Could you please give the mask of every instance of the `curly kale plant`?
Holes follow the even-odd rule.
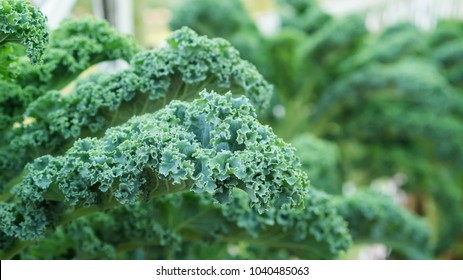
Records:
[[[94,19],[86,18],[82,20],[68,20],[52,33],[50,42],[42,57],[42,64],[32,65],[26,61],[20,61],[16,64],[20,70],[20,75],[11,81],[0,81],[0,110],[9,110],[5,112],[0,112],[0,131],[15,122],[21,122],[28,105],[39,97],[51,90],[58,90],[68,85],[85,70],[96,63],[109,60],[121,59],[129,61],[141,49],[134,41],[120,34],[105,22]]]
[[[225,205],[214,203],[210,196],[188,192],[172,194],[149,202],[140,202],[111,210],[105,213],[99,212],[91,216],[80,218],[73,223],[63,226],[20,254],[23,259],[63,259],[71,257],[79,259],[97,258],[106,259],[137,259],[141,258],[158,259],[170,258],[175,259],[264,259],[287,258],[294,256],[302,258],[334,258],[350,244],[350,236],[344,220],[336,213],[336,209],[327,196],[310,188],[304,204],[313,206],[301,210],[286,208],[270,208],[264,214],[248,207],[250,198],[245,192],[234,188],[231,202]],[[63,246],[55,246],[58,241]]]
[[[367,31],[364,17],[359,14],[336,19],[325,13],[314,1],[286,0],[277,1],[281,25],[274,35],[264,35],[252,24],[252,17],[243,9],[221,10],[222,2],[184,0],[180,8],[175,9],[171,27],[186,25],[198,31],[232,40],[251,33],[259,39],[260,45],[236,45],[240,52],[265,70],[264,75],[275,87],[276,94],[271,103],[271,109],[263,115],[264,121],[271,124],[277,135],[295,144],[302,164],[314,187],[339,195],[334,199],[347,200],[351,198],[340,197],[341,181],[347,181],[363,187],[378,178],[405,175],[403,189],[408,194],[412,211],[427,218],[432,230],[418,222],[411,222],[412,232],[422,232],[420,242],[413,241],[412,234],[404,234],[402,240],[382,240],[392,250],[391,257],[416,258],[442,257],[461,258],[463,194],[463,178],[461,174],[463,147],[460,140],[463,136],[462,114],[463,110],[461,65],[463,24],[458,20],[449,20],[439,23],[434,30],[423,32],[411,24],[401,23],[377,33]],[[233,13],[233,18],[241,18],[243,23],[238,29],[234,21],[213,21],[209,28],[203,30],[200,18],[182,16],[187,9],[194,6],[196,14],[203,14],[199,11],[215,10],[214,18],[226,18],[225,13]],[[375,194],[358,196],[359,203],[386,208],[381,198],[374,200]],[[354,242],[363,243],[362,236],[355,234],[358,223],[346,215],[342,215],[348,220]],[[228,6],[239,7],[241,0],[226,1]],[[425,239],[434,241],[431,247],[423,246]],[[409,244],[423,249],[418,252],[409,248]],[[392,203],[388,208],[404,212]],[[347,204],[353,208],[344,212],[356,212],[354,204]],[[378,215],[377,219],[389,219],[384,215]],[[312,152],[309,147],[325,152]],[[380,223],[372,223],[370,231]],[[332,150],[339,150],[336,157]],[[322,145],[328,141],[334,145]],[[392,223],[390,227],[400,229]],[[337,157],[340,164],[334,164]],[[406,253],[400,248],[408,248]]]
[[[107,209],[119,204],[129,204],[139,200],[185,190],[210,194],[217,202],[226,203],[232,198],[231,193],[232,188],[238,188],[249,194],[249,206],[262,213],[271,205],[277,208],[303,206],[304,189],[307,185],[304,173],[300,171],[292,149],[275,136],[270,129],[258,123],[253,108],[247,99],[203,93],[202,98],[189,103],[174,102],[153,114],[148,114],[133,118],[123,125],[109,129],[102,138],[82,138],[60,157],[45,156],[38,158],[26,167],[22,180],[12,191],[14,195],[10,202],[2,204],[1,230],[6,236],[26,240],[36,239],[45,233],[47,229],[60,223],[99,209]]]
[[[2,0],[0,3],[0,79],[11,79],[17,75],[19,70],[17,64],[26,53],[32,63],[36,63],[40,61],[46,47],[48,40],[48,32],[46,26],[46,18],[41,12],[37,10],[27,1],[7,0]]]
[[[79,74],[93,65],[103,61],[122,59],[128,61],[142,49],[132,40],[126,36],[121,34],[106,22],[92,18],[85,17],[79,20],[69,19],[65,21],[55,30],[50,34],[50,42],[43,55],[43,62],[37,66],[21,65],[22,69],[21,75],[18,78],[18,83],[23,87],[34,87],[41,94],[48,90],[57,89],[61,89],[75,79]]]
[[[303,258],[335,258],[350,245],[351,239],[346,223],[336,211],[329,196],[312,188],[295,155],[295,150],[274,134],[271,128],[258,122],[257,113],[265,110],[271,98],[272,88],[251,63],[241,59],[238,52],[227,41],[199,36],[188,28],[179,29],[168,38],[167,46],[144,52],[129,39],[118,34],[105,23],[89,19],[66,22],[51,35],[51,41],[39,65],[18,64],[22,71],[14,81],[2,80],[2,88],[7,89],[2,96],[2,154],[0,180],[2,191],[0,206],[0,252],[2,258],[157,258],[206,258],[199,244],[214,244],[218,258],[284,258],[296,256]],[[98,62],[113,59],[129,60],[129,68],[113,74],[103,74],[78,81],[75,87],[65,94],[59,91],[90,66]],[[234,253],[229,252],[230,245],[244,248]],[[214,227],[204,223],[214,220]]]
[[[21,57],[5,66],[9,73],[0,78],[0,257],[27,259],[265,259],[327,259],[338,258],[353,243],[383,242],[393,250],[393,256],[412,258],[430,258],[432,252],[431,233],[427,222],[379,194],[360,191],[352,197],[342,196],[342,178],[363,158],[354,154],[346,160],[346,144],[356,124],[363,129],[370,125],[369,114],[379,112],[379,122],[393,131],[384,136],[395,150],[403,152],[401,144],[411,142],[427,127],[431,128],[430,137],[422,142],[433,144],[459,128],[459,122],[449,116],[460,116],[459,99],[444,79],[431,79],[437,70],[423,67],[426,77],[413,84],[406,83],[408,78],[417,79],[417,73],[394,58],[416,49],[407,47],[413,35],[403,35],[392,45],[405,46],[403,51],[352,56],[352,68],[344,63],[344,58],[366,41],[367,32],[358,16],[337,20],[325,14],[312,2],[280,1],[289,16],[284,19],[285,31],[271,39],[262,35],[239,1],[220,1],[200,0],[194,9],[179,9],[180,17],[174,17],[173,26],[186,21],[207,38],[184,26],[173,32],[162,47],[144,51],[131,39],[118,33],[104,22],[88,18],[66,21],[52,33],[46,50],[47,34],[38,39],[35,30],[46,32],[43,21],[23,35],[24,40],[7,46],[31,48],[30,61]],[[80,77],[83,72],[97,62],[124,59],[129,67],[114,73],[99,73],[93,76]],[[445,160],[461,148],[456,140],[446,149],[437,149],[431,153],[418,153],[424,165]],[[23,1],[0,1],[3,15],[40,14]],[[277,102],[296,105],[281,119],[270,117],[268,109]],[[404,142],[397,141],[393,123],[400,118],[399,111],[408,113],[410,129],[405,124],[396,130],[404,135]],[[449,200],[455,188],[447,188],[438,202],[452,201],[450,213],[458,209],[458,199]],[[424,118],[433,108],[439,112],[445,126],[434,126],[431,117]],[[364,132],[357,142],[370,149],[375,135]],[[215,4],[225,5],[232,18],[225,22]],[[366,66],[364,56],[392,64]],[[454,238],[456,229],[447,226],[440,234]],[[436,182],[453,182],[453,178],[436,173]],[[272,98],[273,88],[264,77],[274,81],[278,97]],[[374,72],[377,78],[364,80],[363,72]],[[356,103],[369,105],[362,111],[352,110]],[[384,102],[394,104],[394,110],[382,110]],[[395,88],[402,89],[397,96],[388,94]],[[297,149],[286,143],[278,134],[292,142]],[[210,38],[222,35],[231,41]],[[346,124],[337,128],[338,119]],[[260,123],[259,118],[276,129]],[[326,88],[327,82],[339,81]],[[33,20],[25,16],[27,23],[32,24]],[[307,126],[313,134],[304,133]],[[425,123],[414,122],[421,117]],[[251,60],[257,67],[242,58]]]
[[[61,153],[70,146],[75,139],[84,136],[101,136],[106,128],[126,122],[134,114],[141,114],[157,110],[173,99],[192,100],[206,86],[219,92],[224,93],[231,89],[236,94],[245,94],[257,108],[265,108],[271,93],[271,87],[252,65],[240,58],[237,51],[224,40],[201,37],[187,29],[181,29],[173,34],[168,40],[168,45],[163,48],[142,52],[133,57],[130,68],[120,72],[81,82],[71,94],[63,96],[58,91],[49,91],[29,104],[25,111],[27,116],[34,119],[34,122],[12,127],[5,130],[0,152],[3,156],[0,162],[0,169],[4,171],[0,178],[6,182],[18,175],[29,161],[41,155]]]
[[[48,38],[48,34],[46,26],[46,17],[39,11],[34,8],[29,2],[13,0],[2,0],[0,4],[0,47],[4,47],[6,44],[11,43],[23,45],[27,50],[27,55],[34,63],[40,60],[44,52]]]

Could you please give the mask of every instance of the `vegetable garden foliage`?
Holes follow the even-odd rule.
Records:
[[[57,89],[61,89],[71,82],[83,71],[89,68],[90,66],[103,61],[120,59],[128,61],[142,49],[132,40],[119,33],[110,26],[107,22],[98,20],[89,17],[85,17],[78,20],[72,19],[65,20],[50,36],[50,41],[43,55],[43,60],[41,64],[37,66],[31,65],[24,61],[20,66],[22,70],[20,75],[17,79],[17,83],[24,87],[32,87],[38,90],[37,96],[49,90]]]
[[[50,36],[52,40],[45,51],[40,65],[31,65],[25,60],[19,64],[18,72],[1,81],[6,91],[2,91],[2,143],[0,215],[0,254],[2,258],[284,258],[335,258],[351,244],[351,237],[344,219],[337,213],[330,196],[311,187],[293,148],[275,135],[270,127],[259,123],[256,113],[264,111],[271,98],[272,88],[252,64],[240,58],[239,54],[227,41],[200,36],[186,27],[173,33],[165,47],[143,52],[131,40],[116,33],[106,23],[85,19],[68,22]],[[114,74],[105,74],[79,81],[73,90],[64,94],[59,91],[93,63],[120,57],[130,62],[129,68]],[[10,2],[1,1],[2,13],[8,16]],[[30,7],[25,1],[17,1],[21,6]]]
[[[43,53],[41,64],[31,65],[28,60],[23,59],[16,63],[21,75],[16,75],[13,80],[9,81],[2,80],[0,86],[2,90],[0,101],[1,108],[0,115],[0,129],[10,128],[11,124],[20,121],[29,104],[50,90],[57,90],[61,89],[77,78],[80,73],[95,64],[104,61],[118,59],[130,60],[140,49],[133,41],[118,33],[110,27],[108,23],[88,18],[77,21],[69,20],[63,23],[60,28],[54,31],[47,48]],[[18,45],[11,45],[11,47],[18,49]],[[49,36],[43,35],[44,39]]]
[[[280,1],[284,28],[272,38],[262,35],[239,1],[189,1],[174,14],[172,25],[177,27],[164,46],[153,50],[143,50],[133,40],[119,34],[106,23],[88,18],[66,21],[48,37],[44,16],[25,1],[0,0],[1,33],[3,38],[20,38],[0,44],[0,107],[0,257],[28,259],[167,259],[337,258],[354,243],[384,243],[392,249],[393,258],[433,258],[445,252],[458,257],[460,252],[450,250],[461,235],[461,168],[462,96],[454,77],[459,65],[445,63],[457,54],[444,55],[437,47],[451,51],[458,23],[449,23],[437,30],[448,30],[424,35],[410,25],[396,26],[379,35],[367,33],[361,17],[355,16],[340,20],[332,18],[310,1]],[[390,176],[398,172],[408,175],[407,189],[417,201],[419,217],[379,193],[362,191],[347,197],[341,194],[341,182],[348,179],[363,185],[380,176]],[[102,74],[80,79],[81,73],[98,62],[123,58],[129,68],[113,74]],[[269,111],[278,104],[286,109],[286,114],[272,115]],[[206,37],[181,25],[188,25]],[[271,126],[261,124],[258,118]]]
[[[141,114],[161,108],[173,99],[192,100],[206,86],[219,92],[224,93],[231,89],[236,95],[245,94],[257,108],[265,107],[271,93],[271,87],[250,63],[241,59],[236,50],[232,48],[228,42],[218,39],[211,40],[197,35],[188,29],[182,29],[170,36],[167,47],[150,51],[141,52],[134,56],[128,69],[115,74],[107,75],[81,82],[70,95],[63,96],[57,91],[47,91],[27,106],[25,112],[28,117],[34,118],[34,122],[16,126],[9,126],[4,133],[4,141],[0,149],[2,174],[1,179],[7,182],[19,174],[27,163],[36,157],[48,154],[59,154],[66,150],[76,138],[88,136],[101,136],[106,128],[123,123],[135,114]],[[113,48],[110,52],[117,52]]]
[[[245,39],[251,34],[260,44],[236,45],[241,54],[255,64],[275,87],[276,94],[267,113],[261,114],[263,121],[271,125],[277,135],[295,144],[303,167],[305,166],[314,187],[332,193],[341,188],[335,180],[351,181],[364,186],[379,177],[389,177],[401,172],[407,179],[404,189],[415,203],[411,210],[427,218],[431,231],[412,215],[413,222],[409,221],[407,213],[374,194],[359,194],[352,198],[334,197],[335,201],[342,201],[341,214],[349,223],[354,242],[383,242],[392,249],[392,257],[406,258],[463,258],[461,243],[463,235],[463,178],[461,173],[463,154],[463,140],[462,49],[463,22],[455,20],[441,21],[433,30],[424,32],[410,24],[403,23],[392,26],[379,33],[371,33],[366,30],[363,17],[355,15],[343,18],[333,18],[322,11],[314,1],[285,0],[277,1],[282,25],[276,34],[268,36],[261,34],[239,0],[227,1],[184,0],[182,5],[174,10],[170,27],[175,28],[185,25],[209,36],[220,36],[232,42],[242,34]],[[339,148],[339,166],[334,165],[332,149],[328,149],[317,164],[317,154],[324,150],[326,140]],[[409,233],[397,231],[401,238],[387,233],[386,227],[398,228],[394,219],[405,221],[410,228],[400,228]],[[376,208],[379,214],[366,218],[365,212]],[[432,247],[419,245],[419,240],[432,240]],[[193,6],[195,12],[188,18],[185,13]],[[213,18],[203,17],[210,10],[215,11]],[[368,229],[362,229],[365,220],[370,220]],[[220,20],[233,14],[234,21]],[[323,171],[326,175],[319,179],[318,174]],[[314,147],[315,153],[304,147]],[[390,217],[383,212],[391,212]],[[420,253],[414,250],[421,247]],[[365,205],[361,211],[359,205]],[[372,221],[380,219],[380,223]]]
[[[463,88],[463,71],[462,67],[463,59],[463,51],[461,35],[463,31],[463,22],[455,20],[447,20],[439,23],[435,31],[429,35],[430,44],[433,48],[432,56],[437,65],[444,75],[452,85],[459,89],[461,95]]]
[[[48,40],[48,34],[46,28],[46,19],[42,14],[29,4],[23,1],[6,0],[2,0],[0,7],[0,20],[1,24],[0,29],[0,61],[1,65],[0,70],[0,78],[4,79],[8,79],[15,70],[14,64],[18,62],[22,54],[26,54],[32,63],[38,62],[41,58],[45,49],[45,46]],[[18,45],[22,46],[18,50]]]
[[[148,202],[141,202],[118,208],[106,213],[100,212],[67,225],[59,227],[57,231],[22,253],[21,257],[27,259],[97,258],[112,259],[116,258],[133,259],[163,259],[167,258],[178,259],[263,259],[286,258],[293,256],[304,258],[333,258],[350,244],[350,237],[345,222],[336,212],[334,206],[327,196],[309,187],[305,203],[313,206],[305,208],[301,211],[287,208],[272,208],[261,214],[249,207],[249,196],[242,191],[234,190],[232,200],[226,205],[214,203],[211,196],[192,193],[178,193]],[[65,246],[56,246],[57,240]]]
[[[410,213],[406,211],[401,211],[399,206],[389,197],[381,193],[370,190],[365,191],[359,191],[353,195],[346,198],[338,199],[335,203],[339,212],[344,219],[348,222],[350,231],[354,239],[360,242],[378,242],[386,245],[395,252],[401,254],[399,258],[411,258],[416,259],[429,258],[430,250],[428,225],[424,219],[418,219]]]
[[[341,183],[341,178],[339,170],[340,166],[340,151],[335,143],[317,138],[310,134],[305,133],[299,135],[292,140],[292,145],[296,148],[298,156],[300,160],[302,169],[308,174],[311,184],[329,194],[342,194]]]

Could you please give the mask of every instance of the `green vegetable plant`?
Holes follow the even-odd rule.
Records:
[[[452,79],[455,67],[446,63],[445,46],[430,59],[432,36],[426,37],[408,24],[392,28],[379,35],[367,32],[360,15],[337,20],[326,14],[313,1],[279,0],[283,28],[276,35],[268,37],[261,33],[240,1],[189,0],[175,12],[172,20],[173,32],[160,47],[146,51],[130,38],[120,34],[105,22],[90,18],[68,20],[48,35],[45,17],[25,1],[0,0],[0,68],[0,258],[7,259],[331,259],[342,257],[353,244],[383,243],[392,250],[392,258],[433,258],[449,249],[462,231],[458,224],[461,196],[457,171],[461,163],[461,98]],[[380,176],[390,176],[399,171],[409,176],[408,192],[422,194],[423,209],[406,209],[381,193],[363,190],[347,197],[342,191],[342,182],[350,179],[362,186]],[[125,59],[127,67],[114,73],[81,74],[98,62]],[[390,44],[371,52],[370,46],[381,46],[383,40]],[[453,40],[451,31],[440,36]],[[449,143],[445,147],[436,145],[443,141]],[[428,218],[438,217],[437,224]]]
[[[264,112],[270,101],[273,88],[252,64],[240,58],[238,51],[223,39],[212,39],[199,35],[187,28],[178,29],[167,39],[164,47],[144,51],[131,40],[118,34],[105,23],[90,19],[67,21],[50,35],[51,41],[37,66],[22,60],[13,79],[2,79],[2,86],[9,91],[2,91],[2,119],[0,223],[0,258],[43,259],[96,258],[336,258],[349,247],[352,240],[345,221],[337,212],[330,196],[312,187],[295,154],[295,149],[274,134],[273,129],[258,122],[258,113]],[[79,78],[81,72],[96,63],[117,58],[129,61],[128,68],[112,74],[102,74],[88,78]],[[8,2],[2,1],[1,12],[8,15]],[[31,7],[26,2],[18,1],[22,6]],[[75,79],[79,79],[74,87],[70,83]]]
[[[0,258],[8,259],[333,259],[348,256],[352,245],[383,243],[390,250],[389,259],[462,258],[463,212],[463,144],[462,45],[463,24],[457,20],[442,21],[432,30],[425,32],[410,24],[401,23],[374,34],[366,29],[362,14],[336,18],[324,12],[314,0],[277,0],[276,5],[281,25],[274,35],[266,35],[261,32],[241,1],[184,0],[172,13],[172,32],[162,46],[147,51],[129,37],[120,34],[107,23],[93,18],[69,19],[54,31],[48,32],[45,16],[25,0],[0,0]],[[401,189],[409,200],[402,204],[369,186],[376,178],[394,178],[398,173],[405,179]],[[113,73],[86,74],[87,70],[99,62],[123,59],[128,67]],[[350,194],[344,185],[356,185],[356,191]]]
[[[443,20],[431,31],[423,31],[411,24],[401,23],[375,33],[367,31],[364,15],[352,15],[340,18],[333,17],[323,11],[315,1],[291,0],[275,1],[281,24],[274,34],[268,35],[261,33],[240,0],[226,1],[229,9],[222,9],[225,1],[185,0],[173,10],[171,27],[188,26],[200,33],[224,37],[232,42],[242,34],[244,39],[249,34],[258,39],[260,44],[236,45],[239,51],[263,70],[263,75],[274,85],[275,93],[268,110],[261,115],[262,121],[272,126],[276,134],[296,146],[296,153],[315,188],[333,194],[332,201],[342,201],[342,215],[348,222],[354,243],[382,242],[391,249],[390,258],[461,258],[463,254],[460,248],[463,234],[463,179],[460,172],[463,155],[461,140],[463,135],[461,81],[461,47],[462,23],[458,20]],[[428,225],[424,226],[420,217],[412,223],[402,206],[387,203],[375,193],[364,195],[362,190],[353,198],[345,197],[341,191],[343,182],[349,182],[362,189],[378,178],[390,178],[398,174],[404,175],[406,179],[402,187],[409,199],[408,210],[426,218]],[[384,235],[388,230],[402,232],[387,215],[381,213],[387,211],[401,213],[394,216],[399,220],[407,220],[411,228],[400,238],[389,239]],[[231,14],[236,21],[213,20],[226,17],[221,11]],[[378,215],[366,218],[363,212],[378,209]],[[216,11],[213,18],[201,17],[208,10]],[[190,7],[194,7],[194,12],[188,18],[186,14]],[[432,244],[425,246],[418,244],[424,240]],[[360,212],[357,207],[363,204],[367,205]],[[375,220],[385,219],[383,226]],[[369,218],[368,228],[362,229]],[[421,236],[419,243],[413,236]],[[370,239],[373,232],[379,236]]]

